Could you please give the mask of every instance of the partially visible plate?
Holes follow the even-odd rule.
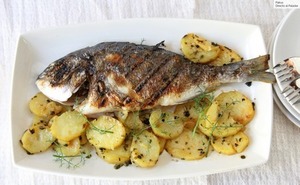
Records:
[[[300,56],[300,9],[294,9],[288,13],[278,26],[278,27],[275,31],[274,37],[272,38],[270,46],[270,50],[271,56],[272,66],[274,66],[286,59],[290,57],[296,56]],[[296,125],[300,128],[300,104],[296,104],[294,105],[286,99],[282,93],[281,94],[284,85],[278,82],[278,83],[273,85],[273,87],[276,97],[275,101],[283,113]]]
[[[152,45],[164,40],[168,49],[179,53],[180,38],[187,33],[193,32],[203,36],[210,40],[227,46],[237,51],[246,59],[253,58],[267,53],[260,28],[256,25],[252,25],[204,20],[168,19],[130,19],[132,20],[107,21],[91,24],[77,25],[31,32],[20,36],[16,56],[12,89],[11,116],[11,123],[13,154],[13,161],[16,166],[39,171],[62,175],[70,175],[89,178],[122,179],[152,179],[175,178],[209,174],[245,168],[265,163],[269,157],[273,118],[272,85],[260,82],[253,82],[250,87],[242,83],[223,86],[220,90],[239,90],[248,96],[255,104],[256,114],[253,120],[247,127],[246,133],[249,135],[251,143],[243,153],[230,156],[222,155],[214,152],[208,157],[198,161],[186,161],[172,159],[165,151],[161,156],[156,166],[150,169],[144,169],[132,166],[122,168],[115,170],[112,165],[108,164],[92,153],[92,158],[86,160],[85,165],[77,169],[67,169],[63,167],[59,167],[59,163],[54,162],[53,151],[32,155],[27,155],[20,145],[19,141],[24,131],[29,127],[32,117],[27,105],[30,98],[38,91],[34,84],[37,75],[53,61],[67,54],[72,51],[104,41],[128,41],[147,44]],[[246,158],[242,159],[243,154]]]

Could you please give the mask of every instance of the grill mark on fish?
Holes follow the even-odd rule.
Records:
[[[162,94],[166,88],[181,70],[182,70],[181,65],[178,59],[179,58],[175,56],[166,61],[164,61],[164,65],[149,79],[148,79],[146,83],[142,89],[139,93],[144,100],[144,104],[145,108],[150,102],[153,102],[157,100],[158,96]]]
[[[165,58],[161,58],[161,61],[163,62],[155,62],[157,61],[147,63],[151,65],[143,66],[141,67],[143,67],[141,74],[145,74],[143,76],[143,78],[139,79],[139,83],[136,85],[134,85],[135,90],[137,93],[140,92],[145,85],[153,76],[155,74],[165,65],[166,65],[168,61],[167,62],[167,57],[163,57]],[[151,61],[154,61],[150,59],[148,59]]]

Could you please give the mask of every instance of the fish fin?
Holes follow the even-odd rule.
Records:
[[[270,72],[261,71],[256,73],[255,73],[248,76],[247,79],[250,81],[259,81],[269,83],[275,83],[276,81],[274,74]]]

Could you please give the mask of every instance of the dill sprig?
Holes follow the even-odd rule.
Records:
[[[195,125],[193,129],[193,135],[194,135],[198,128],[201,121],[206,120],[207,120],[206,112],[207,108],[211,105],[214,98],[214,96],[213,92],[211,93],[202,93],[194,99],[194,106],[196,110],[198,113],[198,117]]]
[[[91,154],[90,151],[87,152],[83,150],[79,152],[81,153],[80,154],[72,156],[68,156],[63,154],[62,150],[62,146],[59,143],[55,142],[54,143],[56,147],[55,154],[53,154],[53,156],[55,159],[55,161],[60,163],[60,167],[66,166],[67,169],[73,169],[78,168],[84,165],[86,160],[87,159],[91,158]]]

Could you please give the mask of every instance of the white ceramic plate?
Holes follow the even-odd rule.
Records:
[[[278,27],[277,32],[275,36],[271,45],[271,50],[272,65],[274,66],[289,57],[296,56],[300,56],[300,9],[296,9],[289,12],[281,22]],[[300,104],[293,105],[283,96],[282,91],[286,84],[282,83],[276,83],[273,87],[278,99],[276,101],[278,105],[286,116],[295,124],[300,127]]]
[[[223,86],[221,90],[238,90],[244,93],[255,102],[256,112],[255,118],[248,126],[246,131],[250,138],[251,143],[243,153],[230,156],[221,155],[215,152],[208,157],[198,161],[189,161],[173,160],[165,151],[161,156],[156,166],[150,169],[144,169],[131,166],[116,170],[110,165],[98,158],[93,151],[92,158],[87,160],[84,166],[77,169],[67,169],[54,162],[53,151],[50,150],[41,154],[29,155],[21,148],[19,141],[24,131],[29,127],[32,118],[27,106],[29,99],[38,91],[34,83],[37,76],[48,64],[72,51],[104,41],[129,41],[139,43],[144,40],[143,44],[155,44],[165,39],[166,48],[180,53],[179,46],[181,37],[186,33],[193,32],[238,51],[246,59],[253,58],[267,53],[264,42],[259,26],[206,20],[164,19],[131,19],[133,20],[105,21],[94,24],[78,25],[38,31],[21,35],[19,40],[16,57],[12,89],[11,122],[13,153],[13,161],[16,166],[45,172],[63,175],[71,175],[90,178],[125,179],[151,179],[174,178],[209,174],[245,168],[265,163],[269,157],[271,137],[273,112],[272,85],[253,81],[251,88],[242,83]],[[247,156],[241,160],[241,155]]]

